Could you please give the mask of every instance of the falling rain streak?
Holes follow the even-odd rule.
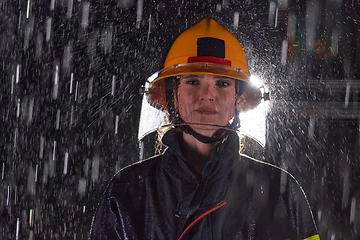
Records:
[[[67,152],[65,152],[64,163],[64,165],[63,174],[66,175],[68,171],[68,163],[69,153]]]
[[[49,41],[51,36],[51,32],[52,18],[50,17],[48,17],[46,21],[46,39],[47,43]]]
[[[53,94],[53,98],[56,99],[57,99],[58,95],[59,87],[59,69],[58,65],[56,65],[55,70],[54,79]]]
[[[71,94],[72,93],[73,85],[73,73],[71,73],[70,82],[70,88],[69,93]]]
[[[1,175],[2,177],[1,176],[2,180],[4,180],[5,172],[5,163],[3,163],[2,166],[2,173]]]
[[[30,0],[28,0],[27,5],[26,18],[29,18],[30,10],[30,3],[31,5]]]

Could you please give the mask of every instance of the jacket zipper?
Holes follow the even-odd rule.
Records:
[[[192,225],[193,225],[202,218],[210,213],[227,204],[227,203],[225,200],[224,202],[217,206],[207,211],[194,220],[184,231],[178,239],[179,240],[183,237],[185,233],[189,230]]]

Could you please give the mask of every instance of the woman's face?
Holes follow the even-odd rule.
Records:
[[[220,128],[213,125],[222,126],[226,126],[233,117],[235,112],[235,108],[238,108],[241,103],[241,98],[237,99],[236,94],[235,80],[233,79],[214,75],[204,74],[190,74],[181,76],[178,84],[174,89],[176,94],[174,104],[175,102],[175,107],[183,120],[187,123],[196,123],[190,126],[195,131],[206,136],[211,136]]]

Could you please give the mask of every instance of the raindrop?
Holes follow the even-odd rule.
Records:
[[[234,12],[234,21],[233,25],[234,29],[238,29],[239,23],[239,12]]]
[[[287,40],[283,40],[282,44],[281,59],[281,64],[284,65],[286,64],[287,60],[287,54],[288,46],[288,42]]]
[[[336,57],[338,53],[338,49],[339,35],[339,31],[338,29],[334,29],[332,32],[331,43],[331,50],[332,56]]]
[[[10,187],[8,184],[7,198],[7,205],[9,205],[10,201]]]
[[[70,95],[72,93],[73,85],[73,73],[71,73],[71,75],[70,79],[71,77],[70,82]]]
[[[100,158],[97,153],[96,155],[95,153],[95,156],[93,157],[91,173],[91,178],[92,182],[96,182],[98,180],[99,176],[99,172]]]
[[[29,18],[30,6],[30,0],[28,0],[27,5],[27,9],[26,18],[28,19]]]
[[[6,163],[3,163],[2,168],[2,180],[4,180],[5,164]]]
[[[20,78],[19,80],[20,70],[20,66],[21,65],[17,64],[16,69],[16,83],[19,83]]]
[[[318,221],[321,221],[322,213],[322,211],[320,210],[318,210]]]
[[[274,27],[277,28],[278,20],[278,7],[276,7],[275,14],[275,18],[274,23],[275,21]]]
[[[14,75],[12,75],[11,82],[11,96],[14,92]]]
[[[73,0],[68,0],[67,11],[67,18],[71,18],[73,6]]]
[[[51,0],[50,6],[50,10],[54,10],[55,6],[55,0]]]
[[[216,12],[221,12],[221,5],[219,2],[216,6]]]
[[[104,30],[102,34],[102,39],[101,44],[104,50],[105,54],[107,53],[111,53],[112,45],[113,28],[111,24],[110,26],[109,26],[105,29]]]
[[[42,55],[42,49],[43,39],[43,35],[39,32],[37,36],[36,43],[36,53],[35,55],[37,59],[40,59]]]
[[[151,19],[152,15],[150,13],[149,18],[148,31],[147,38],[147,42],[149,40],[149,36],[151,31]]]
[[[64,165],[64,167],[63,174],[66,175],[68,170],[68,161],[69,153],[67,152],[65,152]]]
[[[277,10],[276,6],[276,2],[274,1],[270,1],[269,8],[269,24],[270,26],[274,26],[275,22],[276,14]]]
[[[14,149],[16,147],[17,137],[18,128],[15,129],[14,142]]]
[[[83,5],[82,20],[81,25],[83,29],[87,28],[89,21],[89,15],[90,3],[88,2],[84,2]]]
[[[137,7],[137,13],[136,24],[136,28],[139,29],[141,24],[142,17],[143,7],[143,0],[138,0]]]
[[[93,79],[94,81],[93,75],[91,78],[90,76],[88,87],[88,98],[90,99],[92,97],[93,87]]]
[[[16,185],[15,187],[14,199],[14,203],[16,206],[17,202],[17,192],[18,190]]]
[[[308,137],[309,139],[314,140],[315,123],[315,116],[313,113],[310,117],[310,119],[308,129]]]
[[[56,141],[54,141],[53,153],[52,158],[53,162],[55,159],[56,145]]]
[[[22,12],[20,11],[19,16],[19,20],[18,27],[20,30],[21,22],[21,18]]]
[[[50,39],[51,34],[51,30],[52,18],[50,17],[48,17],[46,21],[46,41],[48,42]]]
[[[42,135],[40,138],[40,147],[39,158],[42,159],[43,158],[44,146],[45,139]]]
[[[35,173],[35,182],[37,182],[38,170],[38,164],[36,164]]]
[[[73,122],[73,117],[74,107],[72,104],[71,108],[71,112],[70,121],[70,128]]]
[[[30,230],[29,236],[29,240],[33,240],[34,238],[34,231],[32,230]]]
[[[344,170],[342,171],[343,177],[343,183],[342,200],[342,209],[345,209],[348,205],[349,198],[350,186],[350,171],[349,166],[346,166]]]
[[[119,119],[119,115],[116,115],[115,122],[115,135],[118,134],[118,127]]]
[[[345,103],[344,107],[347,108],[349,104],[350,92],[350,82],[348,81],[346,85],[346,92],[345,99]]]
[[[60,109],[57,110],[56,119],[56,130],[58,130],[60,125]]]
[[[20,239],[19,238],[19,231],[20,223],[19,218],[17,218],[16,229],[16,240]]]
[[[30,98],[29,104],[28,117],[27,121],[27,125],[28,125],[32,122],[33,116],[34,102],[34,98],[32,98],[31,100]]]
[[[64,47],[63,66],[64,69],[69,71],[70,69],[72,57],[71,51],[72,47],[70,41],[68,45]]]
[[[20,113],[20,107],[21,103],[20,105],[20,99],[18,99],[17,104],[17,112],[16,116],[19,117]]]
[[[29,224],[31,228],[33,224],[33,209],[30,209],[29,220]]]
[[[81,197],[85,194],[86,190],[86,180],[85,178],[81,178],[79,179],[78,188],[78,193],[79,193]]]
[[[57,99],[59,88],[59,75],[58,70],[59,72],[59,67],[60,66],[56,65],[55,70],[54,82],[53,93],[53,98],[56,99]]]
[[[77,80],[76,85],[75,97],[75,101],[77,101],[78,90],[79,86],[78,87],[79,83]]]
[[[27,192],[31,195],[35,195],[35,171],[31,166],[29,169],[27,183]]]
[[[45,184],[47,181],[49,173],[49,165],[48,163],[44,163],[43,174],[43,183]]]
[[[355,214],[356,202],[356,198],[354,197],[352,197],[351,203],[350,218],[350,224],[354,223],[355,219]]]
[[[112,88],[111,95],[114,96],[115,94],[115,89],[116,79],[115,75],[113,75],[112,80]]]

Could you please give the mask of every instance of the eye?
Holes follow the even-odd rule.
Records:
[[[216,85],[220,87],[227,87],[231,86],[231,85],[230,81],[223,80],[219,80]]]
[[[193,79],[188,79],[186,82],[186,84],[193,85],[199,85],[199,80],[192,78]]]

